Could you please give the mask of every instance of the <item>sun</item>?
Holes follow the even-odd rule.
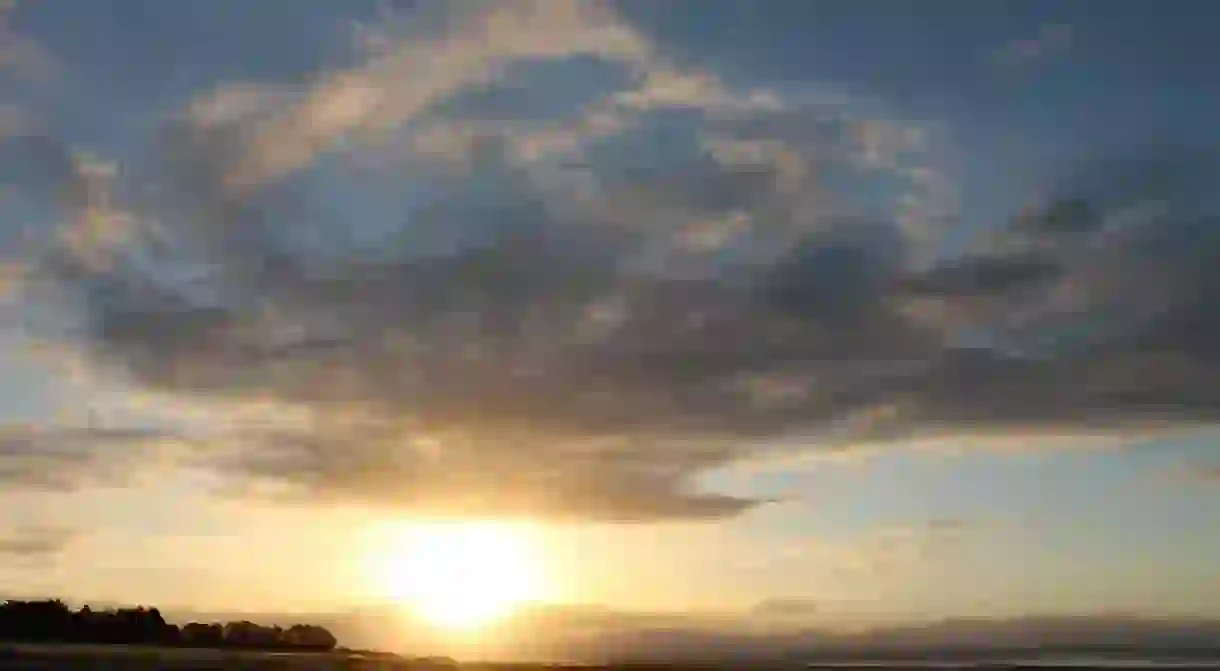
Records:
[[[451,630],[467,630],[479,628],[510,614],[523,603],[541,599],[543,595],[542,573],[528,534],[521,528],[488,523],[454,523],[413,524],[398,531],[380,576],[388,596],[411,609],[424,619],[440,627]]]

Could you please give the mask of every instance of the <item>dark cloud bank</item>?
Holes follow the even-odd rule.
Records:
[[[124,202],[141,224],[99,256],[61,245],[46,246],[29,268],[26,295],[52,295],[80,319],[67,338],[96,368],[188,403],[269,402],[308,411],[303,422],[221,421],[200,436],[200,457],[235,480],[314,500],[361,500],[444,514],[564,516],[623,521],[717,518],[744,512],[761,502],[696,491],[691,479],[790,437],[803,449],[922,435],[1121,432],[1213,423],[1220,410],[1220,228],[1214,210],[1215,152],[1154,146],[1081,164],[1038,204],[1008,221],[954,224],[992,229],[984,244],[947,258],[915,252],[915,232],[851,201],[854,185],[883,180],[857,165],[844,109],[804,106],[728,120],[697,110],[654,109],[613,135],[591,139],[574,171],[599,186],[592,196],[547,181],[547,169],[513,157],[510,133],[486,136],[460,168],[412,158],[376,177],[325,159],[309,170],[252,188],[234,189],[224,180],[251,145],[246,124],[172,120],[118,179]],[[93,207],[86,181],[56,142],[25,139],[6,143],[2,159],[20,185],[55,201],[68,214]],[[797,182],[775,153],[728,161],[700,144],[709,137],[742,143],[779,142],[807,165]],[[725,221],[736,212],[748,221],[712,244],[692,243],[692,223]],[[61,457],[78,462],[77,433]],[[19,435],[0,444],[3,455],[19,449]],[[4,467],[21,480],[37,480],[31,471]]]

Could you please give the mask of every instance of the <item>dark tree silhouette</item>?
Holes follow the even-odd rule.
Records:
[[[330,651],[338,644],[335,637],[323,627],[303,624],[294,625],[285,630],[278,626],[268,627],[246,621],[208,624],[192,622],[181,628],[166,622],[157,608],[134,607],[108,610],[95,610],[86,605],[74,612],[61,600],[6,601],[0,605],[0,640],[42,642],[175,645],[197,647],[249,648],[253,649]]]

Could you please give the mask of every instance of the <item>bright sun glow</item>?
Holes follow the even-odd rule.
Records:
[[[389,596],[418,612],[420,616],[437,625],[453,630],[477,628],[509,614],[522,603],[541,598],[543,589],[541,571],[527,534],[522,529],[492,524],[456,523],[438,523],[411,526],[395,533],[394,545],[379,576]]]

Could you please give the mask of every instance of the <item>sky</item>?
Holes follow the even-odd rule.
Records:
[[[1220,461],[1212,455],[1220,412],[1220,293],[1217,167],[1216,11],[1207,3],[834,0],[551,2],[299,1],[7,0],[0,7],[0,593],[220,612],[333,612],[378,606],[426,607],[399,591],[420,528],[427,547],[468,529],[493,529],[523,548],[536,579],[516,600],[627,613],[729,618],[742,627],[778,616],[817,626],[1120,612],[1149,617],[1220,617]]]

